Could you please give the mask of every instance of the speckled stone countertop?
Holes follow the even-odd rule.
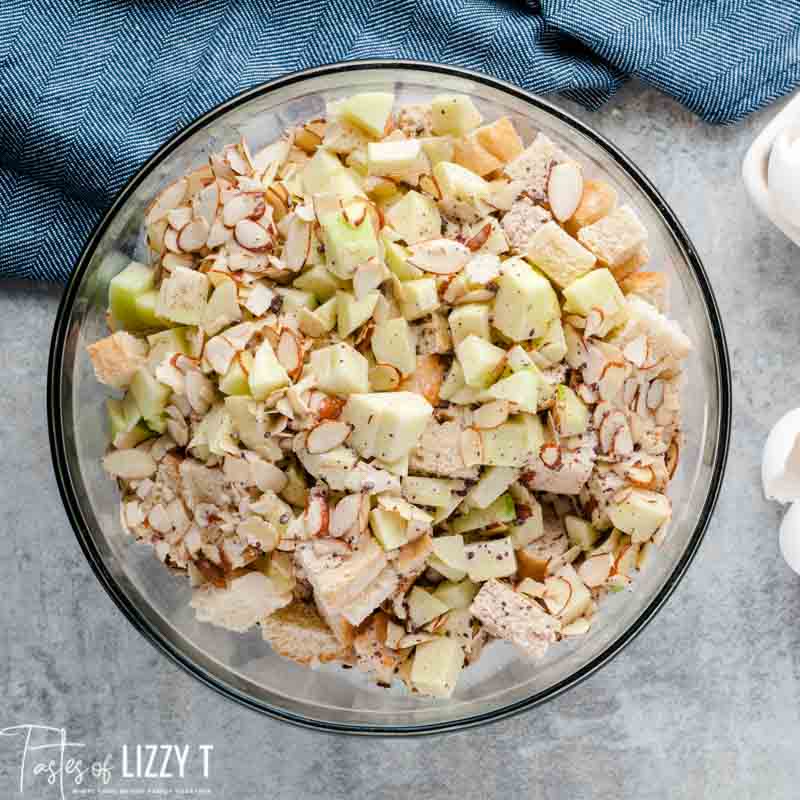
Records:
[[[125,620],[96,581],[82,555],[63,512],[50,465],[45,414],[46,355],[60,291],[48,286],[0,283],[0,438],[3,448],[0,471],[0,727],[31,723],[68,727],[71,739],[86,743],[84,758],[98,757],[129,743],[207,743],[215,746],[209,779],[191,784],[209,791],[206,797],[245,800],[260,798],[438,798],[524,797],[533,800],[692,798],[797,798],[800,781],[800,581],[781,561],[777,544],[778,508],[762,499],[759,476],[760,449],[771,422],[800,401],[800,372],[797,368],[800,297],[800,251],[755,213],[740,180],[740,163],[749,144],[777,107],[730,128],[710,127],[655,92],[631,84],[598,114],[569,107],[623,149],[645,170],[682,219],[708,269],[726,325],[734,373],[734,428],[726,482],[708,535],[689,572],[665,608],[621,655],[583,684],[541,708],[491,727],[436,739],[370,740],[328,736],[289,727],[235,706],[199,684],[155,651]],[[19,797],[19,741],[0,737],[0,798]],[[26,786],[24,796],[38,800],[58,796],[58,788],[40,782]]]

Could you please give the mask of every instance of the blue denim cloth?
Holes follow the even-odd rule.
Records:
[[[164,141],[193,118],[241,90],[290,71],[345,59],[370,58],[410,58],[460,65],[510,81],[536,93],[559,92],[595,109],[632,74],[670,95],[710,122],[732,122],[791,90],[800,80],[800,0],[390,0],[0,0],[0,276],[65,281],[94,223],[134,171]]]

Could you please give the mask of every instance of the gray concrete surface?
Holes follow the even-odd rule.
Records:
[[[631,85],[600,113],[577,112],[627,151],[646,170],[685,223],[709,270],[726,321],[734,369],[735,425],[726,483],[711,529],[690,572],[664,610],[623,654],[584,684],[542,708],[488,728],[440,738],[397,741],[334,738],[278,724],[225,701],[173,666],[133,630],[101,589],[81,556],[62,509],[50,467],[44,406],[47,347],[59,292],[50,286],[0,285],[0,443],[0,728],[26,723],[68,726],[71,738],[88,744],[83,757],[98,757],[127,743],[215,744],[210,780],[193,782],[216,798],[433,798],[525,797],[537,800],[694,798],[795,798],[800,777],[800,581],[780,561],[777,544],[778,508],[762,500],[759,482],[760,449],[770,423],[800,400],[797,327],[800,296],[800,252],[758,216],[744,195],[738,171],[749,142],[775,111],[774,107],[733,128],[711,128],[654,92]],[[0,737],[0,798],[17,797],[19,741]],[[56,798],[57,788],[40,783],[26,787],[25,798]]]

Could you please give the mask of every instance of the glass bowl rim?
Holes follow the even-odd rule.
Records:
[[[581,683],[630,644],[667,601],[689,567],[703,539],[719,495],[728,455],[731,429],[732,384],[730,362],[722,321],[710,282],[696,250],[671,208],[642,171],[609,140],[563,109],[512,84],[468,69],[417,60],[370,59],[345,61],[289,73],[243,91],[190,122],[157,149],[151,157],[130,178],[93,229],[84,246],[62,296],[53,329],[48,366],[47,411],[51,456],[61,498],[77,540],[97,579],[129,622],[153,645],[185,671],[215,691],[241,705],[293,725],[331,733],[386,736],[425,735],[473,728],[510,717],[535,707]],[[247,102],[275,90],[321,76],[367,70],[424,71],[472,80],[513,96],[567,124],[591,140],[625,172],[654,207],[674,237],[700,289],[711,328],[719,403],[719,435],[714,455],[709,490],[685,550],[661,589],[626,630],[583,667],[546,689],[493,711],[442,722],[395,726],[329,722],[301,716],[253,698],[203,669],[143,617],[118,585],[103,562],[83,518],[80,500],[72,481],[60,411],[63,362],[75,298],[101,237],[135,189],[173,150],[212,121]]]

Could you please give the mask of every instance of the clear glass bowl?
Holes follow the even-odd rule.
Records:
[[[505,83],[461,70],[436,65],[392,61],[344,63],[287,76],[242,94],[199,119],[166,143],[128,184],[90,237],[64,295],[52,338],[48,396],[51,447],[60,490],[74,530],[98,578],[129,620],[168,656],[211,687],[246,706],[285,720],[325,730],[355,733],[406,734],[452,730],[496,720],[543,702],[588,676],[626,645],[656,613],[683,575],[702,539],[722,481],[730,428],[730,373],[722,325],[709,282],[694,248],[667,204],[641,172],[616,148],[584,124],[549,103]],[[106,390],[95,380],[84,347],[104,335],[108,281],[132,257],[145,258],[141,224],[144,209],[163,185],[206,161],[207,155],[244,134],[255,148],[276,138],[289,126],[321,114],[327,102],[358,91],[392,88],[400,101],[427,99],[443,91],[471,94],[486,119],[509,114],[527,142],[540,129],[578,157],[590,174],[609,178],[640,214],[649,230],[653,264],[671,275],[672,312],[694,341],[684,399],[685,439],[679,471],[670,491],[675,511],[671,532],[656,560],[635,581],[633,589],[609,598],[588,635],[554,645],[544,661],[530,662],[504,643],[492,644],[477,665],[466,671],[453,698],[445,702],[370,685],[358,671],[331,667],[309,670],[274,655],[256,630],[244,636],[196,622],[190,609],[188,581],[175,578],[153,556],[151,550],[132,541],[120,528],[116,485],[101,470],[100,461],[107,444],[104,408]]]

